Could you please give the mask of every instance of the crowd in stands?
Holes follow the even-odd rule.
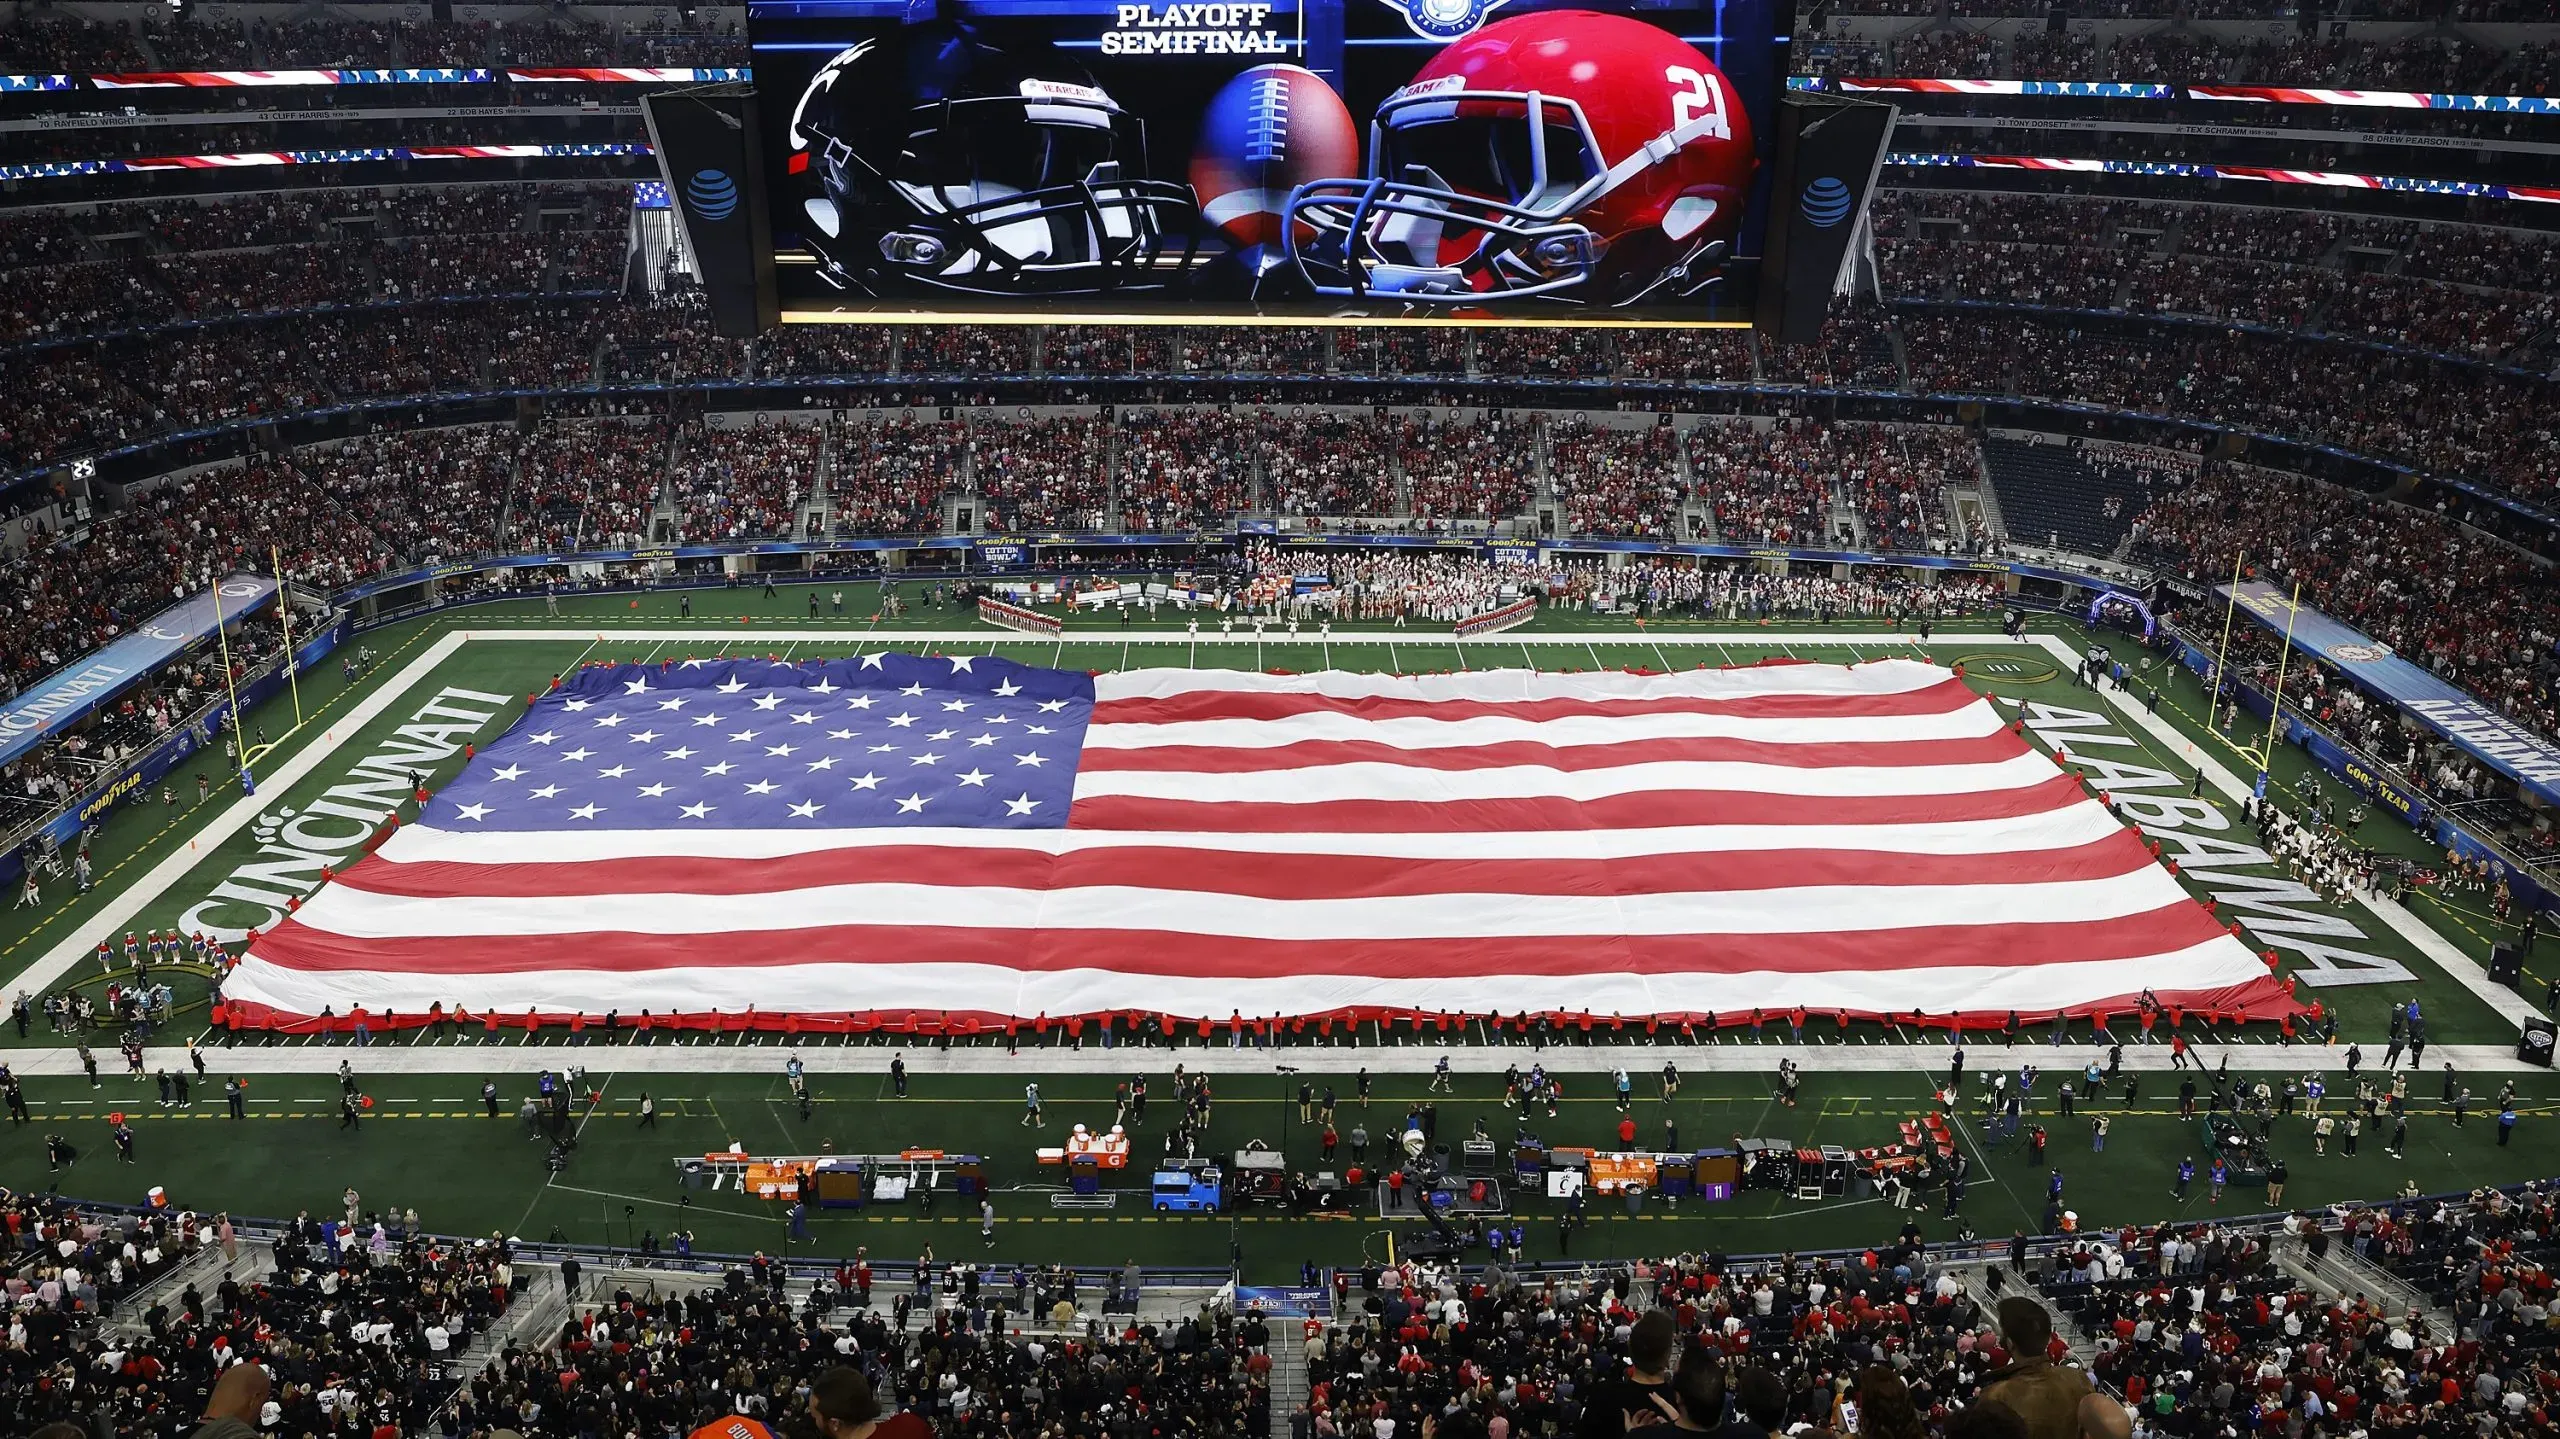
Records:
[[[243,1244],[227,1215],[93,1215],[49,1195],[13,1200],[10,1227],[38,1258],[33,1271],[43,1280],[18,1298],[8,1400],[17,1427],[28,1433],[53,1420],[94,1423],[122,1435],[180,1439],[201,1426],[218,1378],[235,1364],[258,1364],[270,1375],[266,1399],[250,1416],[265,1432],[311,1434],[359,1431],[426,1434],[457,1384],[450,1368],[473,1337],[503,1316],[517,1292],[516,1269],[504,1240],[457,1244],[416,1233],[414,1214],[359,1212],[344,1220],[301,1218],[273,1246],[271,1263]],[[210,1292],[192,1282],[111,1331],[90,1320],[100,1307],[207,1249],[226,1256]]]
[[[1951,192],[1887,192],[1875,205],[1880,272],[1889,295],[2194,316],[2290,329],[2317,326],[2323,333],[2491,360],[2505,359],[2560,319],[2560,300],[2547,284],[2557,261],[2550,242],[2500,234],[2482,243],[2511,269],[2444,261],[2446,232],[2406,222],[2301,215],[2294,211],[2178,206],[2063,197],[1979,196]]]
[[[1847,448],[1833,427],[1814,421],[1709,420],[1688,432],[1690,467],[1696,492],[1712,509],[1720,538],[1729,543],[1770,543],[1820,546],[1829,538],[1830,480],[1842,472]]]
[[[510,514],[509,544],[515,548],[548,550],[624,547],[641,542],[663,491],[669,456],[670,433],[663,419],[649,418],[634,422],[617,419],[550,421],[533,434],[523,449]]]
[[[1324,372],[1333,340],[1332,333],[1314,328],[1257,326],[1232,329],[1186,329],[1180,351],[1180,371],[1194,375],[1303,374]]]
[[[1625,537],[1680,538],[1679,513],[1688,488],[1681,473],[1678,437],[1670,427],[1647,423],[1635,428],[1610,428],[1568,418],[1547,428],[1551,491],[1561,502],[1560,522],[1572,532]]]
[[[1399,509],[1391,456],[1396,433],[1392,421],[1339,412],[1274,416],[1266,422],[1265,467],[1272,506],[1281,514],[1305,520],[1323,517],[1384,517]]]
[[[838,431],[838,456],[830,482],[834,532],[841,534],[890,533],[930,533],[939,531],[939,496],[955,486],[966,465],[970,442],[967,422],[896,415],[868,422],[847,424]]]
[[[244,570],[273,573],[272,550],[280,553],[287,573],[325,591],[377,572],[394,554],[360,512],[366,496],[333,489],[326,466],[305,467],[276,457],[205,469],[128,492],[125,506],[39,546],[5,572],[8,624],[0,627],[0,667],[19,686],[126,632],[223,574]]]
[[[1484,521],[1515,518],[1527,507],[1535,488],[1537,427],[1535,418],[1514,415],[1500,418],[1413,420],[1404,423],[1397,454],[1407,482],[1412,516],[1425,528],[1453,521]]]
[[[2025,28],[2008,37],[1956,27],[1922,27],[1891,41],[1888,63],[1894,75],[1915,77],[2252,84],[2465,93],[2548,94],[2554,74],[2547,55],[2531,45],[2510,52],[2455,37],[2422,34],[2385,39],[2349,36],[2225,39],[2202,31],[2164,30],[2117,38],[2102,45],[2095,35]],[[1848,73],[1834,63],[1831,73]]]
[[[737,12],[725,11],[679,30],[652,29],[646,20],[608,26],[564,15],[499,22],[365,15],[366,7],[350,7],[350,13],[242,20],[199,16],[137,24],[127,19],[87,19],[25,14],[0,29],[0,65],[15,73],[102,73],[186,70],[337,68],[646,65],[746,65],[748,52]]]
[[[1217,527],[1230,524],[1236,516],[1262,509],[1257,440],[1261,426],[1255,417],[1231,410],[1124,411],[1117,434],[1117,501],[1122,526],[1133,532]]]
[[[2161,496],[2137,518],[2137,551],[2202,583],[2227,583],[2237,560],[2289,592],[2300,582],[2303,602],[2348,623],[2545,734],[2560,732],[2560,671],[2553,659],[2553,637],[2560,634],[2560,589],[2541,562],[2501,541],[2444,516],[2255,467],[2211,467],[2194,483]]]
[[[1098,421],[1082,417],[1056,417],[979,430],[974,446],[971,469],[977,494],[985,501],[985,524],[990,531],[1104,527],[1108,513],[1108,479],[1103,452],[1106,438]]]
[[[689,425],[679,437],[677,457],[672,468],[671,491],[677,510],[677,539],[682,542],[791,538],[797,527],[799,501],[813,491],[818,477],[824,433],[818,424],[759,419],[751,425],[721,427]]]

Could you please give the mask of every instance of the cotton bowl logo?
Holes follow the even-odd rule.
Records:
[[[725,172],[717,169],[708,169],[696,172],[685,184],[686,196],[701,217],[714,222],[725,220],[735,211],[738,201],[738,193],[734,182]]]
[[[2339,663],[2347,664],[2370,663],[2388,659],[2394,655],[2389,646],[2372,643],[2345,643],[2331,647],[2327,652],[2328,656]]]
[[[1817,179],[1807,186],[1802,195],[1800,205],[1803,214],[1818,228],[1827,229],[1835,226],[1847,218],[1854,206],[1854,198],[1848,186],[1838,178],[1826,176]]]
[[[1439,40],[1454,40],[1470,34],[1481,27],[1490,13],[1507,0],[1380,0],[1400,13],[1416,35]]]

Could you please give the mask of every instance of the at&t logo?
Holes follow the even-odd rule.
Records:
[[[715,222],[727,219],[738,207],[738,192],[735,182],[723,170],[707,169],[695,173],[685,184],[686,198],[702,218]]]

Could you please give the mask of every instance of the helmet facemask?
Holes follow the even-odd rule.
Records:
[[[1319,181],[1300,186],[1289,199],[1289,228],[1299,258],[1319,294],[1466,304],[1507,297],[1558,296],[1592,277],[1607,241],[1575,218],[1612,180],[1598,144],[1578,104],[1537,94],[1446,90],[1395,97],[1382,106],[1372,131],[1370,177],[1364,181]]]

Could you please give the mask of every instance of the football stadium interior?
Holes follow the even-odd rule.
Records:
[[[2548,0],[1291,0],[1255,5],[962,0],[461,4],[0,2],[0,1221],[0,1431],[49,1439],[659,1439],[1503,1438],[1703,1429],[1742,1439],[2521,1439],[2560,1428],[2560,962],[2536,942],[2560,898],[2560,22]]]

